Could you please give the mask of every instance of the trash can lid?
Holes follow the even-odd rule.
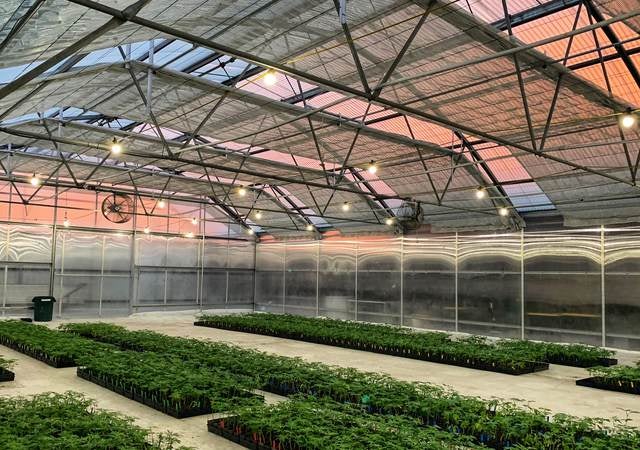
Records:
[[[56,302],[56,299],[52,296],[35,296],[37,297],[33,297],[32,302]]]

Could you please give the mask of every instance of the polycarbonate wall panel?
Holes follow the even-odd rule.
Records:
[[[166,277],[166,271],[162,269],[145,268],[137,271],[138,278],[137,283],[136,304],[133,306],[140,306],[159,307],[164,305]]]
[[[32,297],[42,295],[48,295],[49,291],[51,264],[51,257],[52,227],[39,225],[0,224],[0,278],[0,292],[2,296],[1,306],[3,315],[30,316],[31,312],[27,309],[32,306]]]
[[[395,324],[400,324],[402,311],[401,300],[401,239],[382,239],[378,240],[363,240],[358,243],[357,262],[357,320]]]
[[[228,243],[229,248],[228,257],[228,267],[236,269],[247,269],[254,270],[256,264],[255,259],[255,244],[248,241],[239,241],[229,240]]]
[[[524,233],[525,304],[525,337],[532,339],[586,343],[598,345],[602,344],[602,309],[603,304],[602,289],[602,236],[600,230],[579,232]]]
[[[474,334],[566,342],[580,342],[598,345],[605,343],[612,347],[640,349],[640,295],[636,287],[640,279],[640,228],[596,229],[548,232],[525,232],[486,234],[431,235],[426,237],[329,239],[312,243],[260,244],[257,251],[260,270],[256,274],[256,295],[263,299],[256,310],[312,315],[314,275],[317,275],[317,315],[352,320],[389,323],[422,328],[468,332]],[[315,261],[312,248],[318,245],[317,274],[312,269]]]
[[[640,288],[640,228],[631,230],[608,230],[605,234],[605,269],[604,273],[605,287],[605,333],[606,345],[610,347],[640,350]]]
[[[135,308],[141,310],[156,310],[238,308],[242,307],[252,309],[254,286],[252,274],[249,286],[238,286],[236,272],[254,271],[255,243],[235,240],[150,236],[140,236],[138,240],[136,272],[138,276],[137,283]],[[233,282],[233,288],[238,288],[238,294],[232,293],[228,286]]]
[[[405,238],[402,245],[403,263],[403,324],[407,326],[443,330],[455,330],[456,292],[455,288],[456,266],[456,236],[444,236],[435,238],[421,239]]]
[[[56,268],[60,268],[64,273],[101,272],[102,264],[102,253],[103,247],[102,236],[91,232],[73,231],[63,231],[58,233],[56,253]]]
[[[356,320],[356,267],[357,243],[353,241],[321,241],[319,252],[318,297],[318,312],[320,316],[348,320]]]
[[[55,275],[54,294],[58,302],[58,314],[62,316],[124,315],[128,314],[131,294],[130,285],[131,250],[132,240],[131,235],[116,233],[112,234],[78,231],[59,231],[56,241]]]
[[[54,294],[58,300],[54,310],[57,317],[122,316],[140,310],[195,309],[201,306],[250,309],[253,304],[254,283],[253,279],[255,243],[251,242],[218,238],[208,239],[138,234],[133,246],[133,233],[122,231],[111,232],[58,226],[54,239],[52,226],[8,223],[0,223],[0,308],[4,316],[30,316],[33,296]],[[227,281],[235,291],[229,293]]]
[[[136,265],[141,266],[167,266],[167,238],[163,236],[141,235],[136,238],[137,251],[136,254]]]
[[[277,272],[273,271],[269,272],[259,272],[257,271],[255,275],[255,308],[257,311],[276,312],[284,312],[284,282],[283,271]]]
[[[25,314],[30,315],[28,308],[33,305],[31,301],[34,296],[48,295],[50,279],[50,264],[23,264],[17,265],[9,264],[0,267],[0,276],[4,276],[5,283],[3,283],[3,302],[5,310],[7,314],[24,316]]]
[[[167,238],[167,248],[166,265],[169,267],[192,268],[199,267],[200,249],[202,243],[202,239],[176,237]]]
[[[204,247],[203,262],[203,266],[209,269],[219,268],[224,269],[227,267],[227,262],[229,255],[229,247],[227,241],[215,239],[208,240],[205,240]]]
[[[285,276],[285,290],[284,311],[287,313],[309,316],[315,316],[317,312],[318,251],[319,242],[306,242],[304,243],[291,243],[286,245]]]
[[[228,291],[226,308],[231,309],[252,309],[254,302],[254,270],[228,270]]]
[[[203,309],[220,308],[225,308],[227,300],[227,274],[226,270],[203,270],[202,291],[202,305]]]
[[[284,288],[285,274],[286,243],[270,243],[269,244],[259,245],[256,252],[255,305],[255,309],[259,311],[278,312],[284,312],[285,296]]]
[[[2,253],[2,258],[9,261],[35,263],[44,263],[49,264],[51,260],[52,227],[47,226],[12,225],[3,227],[6,234],[6,253]]]
[[[193,308],[197,308],[199,304],[198,297],[199,275],[198,271],[192,270],[177,270],[175,269],[167,272],[166,304],[176,306],[182,305],[189,306]]]
[[[104,276],[102,280],[102,294],[100,309],[100,316],[120,316],[128,314],[131,295],[131,278],[129,274],[125,276],[116,275],[108,276]]]
[[[104,249],[103,254],[103,273],[113,275],[129,275],[131,269],[132,241],[132,237],[129,235],[111,234],[102,236]]]
[[[520,234],[501,234],[499,235],[478,235],[472,236],[458,235],[458,331],[507,337],[521,337],[521,317],[522,307],[521,284],[522,240]]]
[[[98,316],[100,312],[100,302],[101,276],[92,275],[86,275],[84,276],[75,274],[67,276],[59,276],[59,283],[55,284],[54,295],[58,302],[59,314],[63,316]]]

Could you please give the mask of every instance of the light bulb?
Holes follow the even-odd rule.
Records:
[[[345,212],[350,210],[350,206],[348,202],[344,202],[342,206],[342,210],[345,211]]]
[[[478,187],[475,194],[477,199],[482,199],[486,197],[486,192],[485,188],[481,187]]]
[[[312,224],[308,224],[306,227],[306,230],[309,231],[313,231],[314,227]]]
[[[253,235],[254,233],[253,229],[248,229],[247,232],[249,235]]]
[[[193,225],[197,225],[198,223],[198,219],[195,217],[194,216],[191,220],[191,222]]]
[[[164,209],[166,205],[166,202],[162,199],[160,199],[157,203],[157,207],[161,209]]]
[[[143,234],[148,234],[150,233],[150,229],[147,225],[147,227],[145,227],[143,231],[145,233]]]
[[[189,232],[185,234],[185,237],[189,238],[193,238],[194,237],[194,233],[193,232]]]
[[[630,129],[636,125],[637,120],[635,115],[631,113],[627,113],[627,114],[622,115],[620,122],[621,127],[626,129]]]
[[[265,85],[272,86],[276,84],[278,80],[278,79],[277,75],[275,71],[270,69],[265,74],[263,78]]]
[[[389,226],[393,225],[394,223],[394,219],[392,218],[387,218],[385,221],[386,225]]]
[[[262,213],[259,211],[257,211],[255,215],[255,217],[258,221],[259,220],[262,218]]]
[[[499,214],[504,217],[509,215],[509,210],[505,207],[501,207],[499,210]]]
[[[367,169],[370,174],[374,175],[377,173],[378,169],[377,165],[373,162],[375,161],[371,161],[370,165],[369,163],[368,169]]]
[[[118,142],[116,138],[114,138],[111,145],[111,152],[116,155],[120,154],[121,153],[123,149],[122,145]]]
[[[31,177],[30,181],[31,185],[35,186],[39,186],[41,183],[41,182],[40,178],[36,175],[35,174]]]
[[[243,197],[246,196],[247,192],[247,189],[244,187],[240,187],[238,190],[238,194]]]
[[[66,228],[68,228],[70,225],[70,221],[67,219],[66,218],[63,222],[63,226]]]

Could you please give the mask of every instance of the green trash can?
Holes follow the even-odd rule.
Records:
[[[57,302],[53,296],[37,296],[32,299],[32,301],[34,304],[34,316],[33,320],[36,322],[48,322],[52,320],[54,303]]]

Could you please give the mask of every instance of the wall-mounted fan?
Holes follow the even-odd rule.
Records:
[[[133,200],[130,196],[123,194],[117,194],[113,193],[105,198],[102,203],[102,213],[105,218],[111,222],[116,223],[125,223],[131,220],[133,212]]]

